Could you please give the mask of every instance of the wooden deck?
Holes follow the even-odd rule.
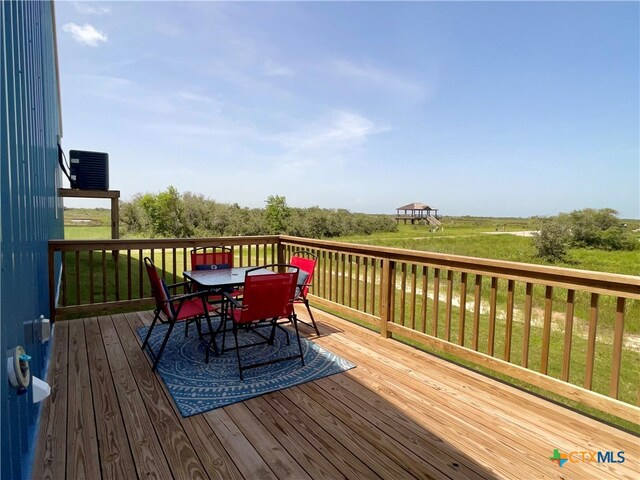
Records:
[[[357,364],[354,370],[188,418],[181,418],[159,376],[153,373],[133,329],[151,320],[149,312],[57,322],[48,379],[54,391],[44,403],[33,469],[33,479],[157,478],[162,479],[322,479],[480,478],[637,479],[640,474],[638,438],[430,355],[389,340],[343,320],[317,311],[321,335],[319,339],[304,330],[314,341]],[[549,459],[556,448],[563,454],[575,451],[614,451],[624,451],[625,463],[568,462],[561,468]]]

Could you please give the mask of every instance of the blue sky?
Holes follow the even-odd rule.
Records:
[[[219,202],[262,208],[268,195],[285,195],[289,206],[335,208],[371,213],[394,213],[396,207],[415,201],[427,203],[446,215],[513,216],[551,215],[583,208],[615,208],[623,218],[640,218],[640,10],[638,2],[401,2],[166,2],[56,2],[65,152],[71,149],[105,151],[110,154],[110,185],[126,200],[136,193],[158,192],[173,184],[179,191],[200,193]],[[104,206],[95,201],[65,200],[66,206]]]

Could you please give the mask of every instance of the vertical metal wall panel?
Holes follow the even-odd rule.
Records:
[[[41,315],[48,316],[48,239],[63,238],[62,203],[56,194],[61,183],[61,174],[57,164],[57,141],[61,131],[53,6],[52,2],[2,1],[0,5],[0,98],[0,352],[3,356],[0,370],[1,478],[13,479],[26,478],[30,473],[30,464],[40,404],[32,404],[32,389],[21,395],[9,385],[6,369],[6,353],[13,347],[21,344],[32,358],[30,363],[32,374],[44,379],[48,348],[40,343],[31,323]]]

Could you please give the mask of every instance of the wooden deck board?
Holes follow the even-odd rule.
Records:
[[[43,404],[37,445],[34,456],[34,463],[32,473],[34,479],[51,479],[64,478],[66,469],[66,438],[67,416],[67,392],[68,330],[68,323],[56,327],[55,340],[52,350],[47,382],[51,385],[51,394]]]
[[[67,455],[67,463],[66,470],[69,476],[76,478],[97,478],[100,474],[99,459],[92,396],[87,356],[87,348],[83,321],[69,323],[69,340],[68,379],[69,385],[74,387],[68,390]]]
[[[640,474],[640,442],[637,437],[432,356],[395,342],[325,313],[314,311],[322,335],[312,340],[357,364],[353,370],[188,418],[181,418],[158,374],[151,372],[149,359],[142,351],[134,329],[151,321],[148,311],[56,323],[49,379],[54,391],[44,404],[32,478],[138,478],[281,479],[474,478],[481,479],[508,478],[637,478]],[[625,463],[567,463],[562,469],[548,459],[556,448],[563,452],[588,450],[625,451]]]
[[[110,318],[105,317],[98,319],[120,407],[120,413],[124,421],[129,444],[131,448],[137,473],[139,478],[171,478],[171,469],[148,413],[141,391],[143,380],[139,379],[134,380],[121,343]]]
[[[114,382],[110,370],[97,318],[84,319],[85,332],[87,343],[87,351],[93,395],[93,412],[101,412],[101,421],[96,422],[99,456],[101,464],[102,478],[115,480],[135,477],[135,467],[118,401]]]

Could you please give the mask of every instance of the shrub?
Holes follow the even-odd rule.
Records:
[[[533,241],[537,256],[552,263],[562,261],[565,259],[570,243],[570,232],[566,223],[556,217],[541,219],[539,230],[534,234]]]
[[[623,226],[617,216],[617,212],[612,209],[606,208],[604,209],[585,209],[568,213],[562,213],[555,217],[541,219],[538,233],[534,237],[534,245],[537,251],[537,256],[552,262],[564,260],[568,248],[593,248],[605,250],[633,250],[638,248],[638,243],[627,228]]]

